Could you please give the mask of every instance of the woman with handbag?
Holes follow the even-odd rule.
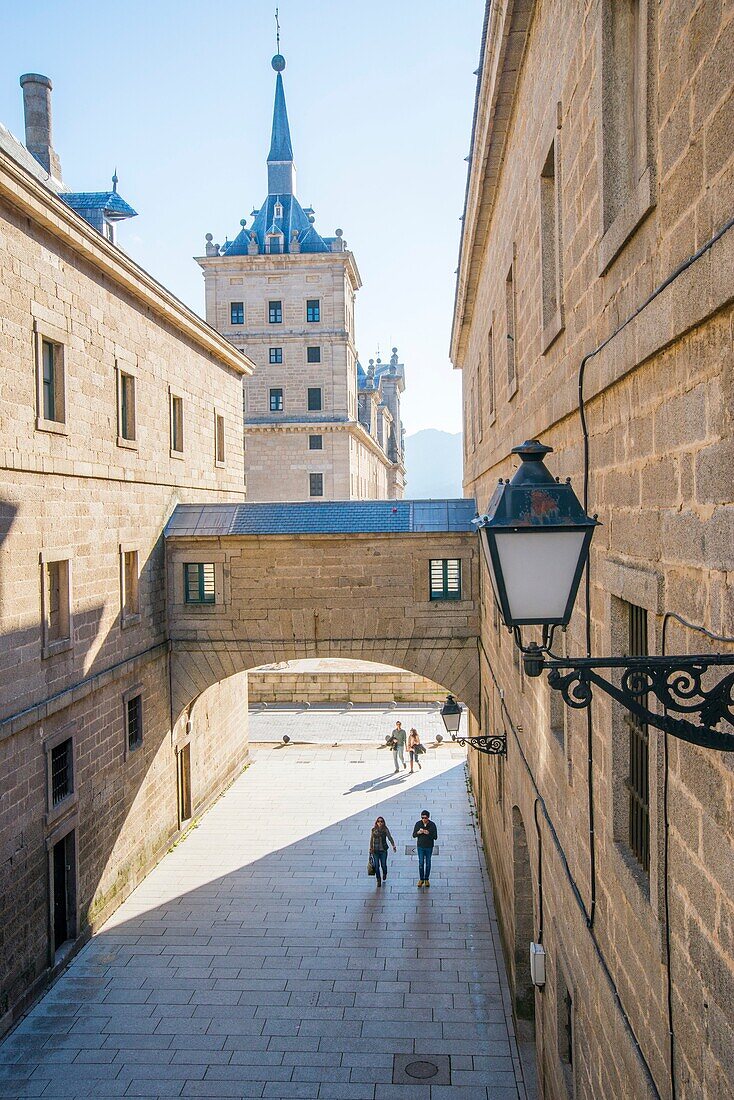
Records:
[[[420,771],[421,769],[421,764],[419,759],[420,755],[424,753],[425,749],[420,740],[420,736],[415,728],[411,728],[407,743],[410,759],[410,772],[413,773],[415,763]]]
[[[370,835],[369,858],[369,865],[373,870],[369,872],[375,874],[377,887],[381,887],[382,878],[387,879],[387,863],[388,841],[392,846],[394,852],[396,852],[396,845],[383,817],[378,817]]]

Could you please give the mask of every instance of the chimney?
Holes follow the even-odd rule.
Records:
[[[61,166],[59,158],[52,145],[51,94],[52,82],[47,76],[31,73],[20,76],[20,84],[23,90],[26,146],[28,150],[49,174],[61,181]]]

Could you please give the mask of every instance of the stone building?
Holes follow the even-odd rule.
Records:
[[[332,236],[322,236],[316,229],[313,209],[302,207],[296,195],[296,173],[282,78],[286,60],[278,53],[271,62],[277,74],[271,144],[267,162],[268,195],[248,228],[245,218],[235,239],[218,246],[207,233],[206,256],[196,258],[205,276],[206,320],[253,359],[258,370],[245,387],[245,410],[248,492],[250,500],[378,499],[403,497],[405,480],[400,399],[406,382],[395,347],[389,364],[372,363],[366,372],[359,364],[355,340],[355,296],[362,283],[353,253],[348,249],[341,228]]]
[[[247,675],[236,675],[204,691],[171,729],[170,671],[165,612],[163,528],[178,502],[238,502],[244,499],[242,380],[254,369],[250,360],[175,298],[113,244],[115,218],[132,210],[112,193],[68,192],[51,140],[50,80],[33,74],[24,78],[28,147],[0,129],[0,465],[0,922],[3,944],[0,978],[0,1032],[8,1026],[42,984],[131,891],[191,817],[201,811],[243,767],[247,757]],[[187,573],[191,600],[206,599],[207,578]]]
[[[734,539],[732,310],[734,159],[731,146],[734,50],[732,13],[713,0],[597,0],[575,5],[546,0],[486,4],[451,346],[452,362],[464,372],[465,488],[483,510],[498,480],[512,473],[511,446],[534,437],[553,447],[552,473],[572,477],[580,497],[588,474],[588,512],[600,514],[590,562],[590,622],[580,597],[561,647],[572,656],[592,655],[695,653],[732,647],[701,634],[699,627],[730,640],[734,634]],[[501,630],[484,574],[481,729],[507,734],[507,758],[471,755],[471,770],[514,991],[515,1014],[535,1037],[542,1096],[553,1098],[720,1098],[734,1095],[734,775],[729,754],[697,747],[636,721],[598,692],[589,713],[569,709],[543,679],[525,679],[514,639]],[[532,985],[528,942],[542,940],[546,951],[546,985]],[[588,470],[579,400],[580,385],[588,428]]]

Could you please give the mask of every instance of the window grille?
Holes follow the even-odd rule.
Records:
[[[269,350],[269,364],[282,364],[283,360],[283,352],[282,347],[271,347]]]
[[[70,738],[51,749],[51,801],[52,807],[56,807],[62,800],[73,793],[73,762],[72,739]]]
[[[309,346],[307,349],[307,363],[312,364],[317,364],[321,362],[321,346]]]
[[[268,313],[269,323],[273,324],[282,323],[282,301],[274,301],[269,301]]]
[[[431,559],[429,568],[430,580],[430,600],[456,600],[461,599],[461,564],[460,559]]]
[[[191,604],[214,604],[216,595],[215,586],[215,568],[213,563],[186,563],[184,567],[185,575],[185,602]]]
[[[244,302],[231,302],[230,307],[230,320],[232,325],[244,325]]]
[[[128,749],[132,750],[138,747],[142,743],[143,737],[142,714],[142,696],[138,694],[134,696],[126,701],[126,718]]]
[[[320,322],[320,300],[307,300],[306,315],[307,313],[307,322]]]
[[[629,730],[629,772],[626,785],[629,799],[629,846],[645,872],[649,872],[650,855],[649,848],[650,833],[649,814],[649,734],[647,724],[628,712],[626,720]],[[648,656],[647,635],[647,610],[628,603],[629,657]],[[631,680],[631,687],[636,688],[634,676]],[[640,702],[646,707],[646,696]],[[644,681],[640,679],[640,686]]]

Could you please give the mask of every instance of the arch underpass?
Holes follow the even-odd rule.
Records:
[[[470,521],[477,511],[472,500],[446,501],[365,501],[232,505],[178,505],[166,527],[167,609],[171,647],[172,705],[174,723],[202,691],[226,677],[268,663],[308,658],[346,658],[387,664],[426,677],[457,695],[477,717],[479,704],[478,617],[479,588],[478,544]],[[431,598],[430,561],[459,562],[460,590],[449,598]],[[207,602],[186,602],[186,566],[207,566]]]

